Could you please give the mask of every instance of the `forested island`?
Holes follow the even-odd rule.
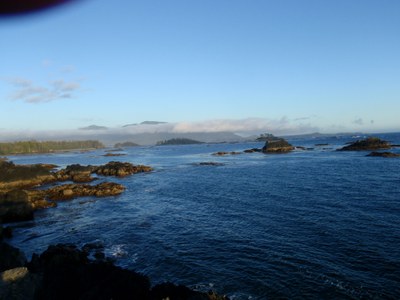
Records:
[[[128,147],[135,147],[140,146],[139,144],[132,142],[131,142],[127,141],[129,142],[116,143],[114,146],[115,148]]]
[[[157,142],[156,146],[157,145],[180,145],[197,144],[202,144],[203,142],[186,138],[175,138],[171,139]]]
[[[5,143],[0,143],[0,155],[21,154],[48,153],[60,151],[71,150],[83,150],[104,148],[105,146],[100,142],[96,140],[67,141],[40,141],[33,140],[29,141],[21,141]]]

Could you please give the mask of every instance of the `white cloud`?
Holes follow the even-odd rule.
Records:
[[[77,81],[70,81],[68,82],[62,79],[56,80],[49,82],[45,85],[39,85],[34,83],[30,80],[23,78],[14,78],[5,80],[14,86],[14,90],[8,98],[15,101],[23,101],[29,103],[41,103],[48,102],[56,100],[68,98],[72,98],[75,94],[75,93],[81,89],[81,84]]]
[[[242,136],[255,135],[263,133],[271,133],[277,135],[285,135],[318,132],[320,128],[307,124],[299,123],[286,117],[275,120],[258,118],[206,120],[199,122],[188,122],[166,123],[153,125],[149,124],[140,124],[123,127],[106,128],[108,129],[88,130],[71,129],[65,130],[38,130],[12,131],[2,130],[0,139],[5,140],[14,140],[31,138],[42,139],[58,139],[74,137],[77,138],[93,137],[94,133],[100,140],[102,135],[124,135],[128,134],[132,135],[146,133],[173,133],[206,132],[231,132],[244,135]],[[102,124],[96,124],[101,126]]]
[[[239,119],[228,119],[212,120],[200,122],[186,122],[176,123],[171,132],[219,132],[223,131],[239,133],[250,133],[267,132],[279,134],[287,134],[308,133],[318,131],[318,128],[309,124],[298,123],[294,120],[291,120],[286,117],[281,118],[276,120],[272,119],[255,118]]]

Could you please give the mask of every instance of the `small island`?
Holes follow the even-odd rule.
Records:
[[[166,140],[157,142],[156,144],[157,146],[172,145],[180,145],[199,144],[203,144],[203,142],[186,138],[174,138],[172,139]]]
[[[389,142],[380,139],[376,137],[369,137],[367,138],[362,140],[358,140],[353,143],[352,143],[347,146],[342,147],[344,148],[337,149],[337,151],[360,151],[371,150],[388,149],[392,148],[392,147]]]
[[[267,141],[262,149],[262,152],[265,153],[286,153],[294,150],[295,148],[283,138],[279,138],[278,140]]]
[[[127,141],[128,142],[116,143],[114,146],[114,148],[118,148],[131,147],[136,147],[141,145],[138,144],[133,142]]]

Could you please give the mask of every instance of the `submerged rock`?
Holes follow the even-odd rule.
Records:
[[[372,152],[366,156],[375,157],[383,157],[387,158],[400,157],[400,154],[389,152]]]
[[[244,153],[251,153],[262,152],[262,149],[258,148],[254,148],[245,150],[244,149]]]
[[[127,154],[121,153],[107,153],[102,156],[109,157],[120,156],[124,156]]]
[[[201,163],[196,163],[193,165],[202,166],[222,166],[226,165],[224,163],[214,162],[199,162]]]
[[[375,137],[369,137],[367,138],[362,140],[358,140],[355,142],[343,147],[343,148],[337,150],[340,151],[357,151],[370,150],[389,149],[392,147],[389,142],[380,139]]]
[[[270,141],[267,141],[262,149],[263,154],[264,153],[286,153],[291,151],[295,149],[294,147],[285,140],[281,138],[282,139]]]
[[[233,155],[237,155],[242,153],[240,152],[232,151],[230,152],[221,151],[214,153],[211,155],[218,156]]]

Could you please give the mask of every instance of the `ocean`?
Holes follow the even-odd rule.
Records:
[[[148,165],[154,167],[154,172],[137,174],[123,178],[100,177],[94,182],[113,181],[126,185],[127,189],[121,196],[105,198],[82,198],[59,203],[58,207],[37,211],[34,221],[13,224],[15,236],[10,242],[21,249],[29,256],[44,251],[50,243],[73,243],[81,246],[89,242],[98,242],[104,245],[106,255],[115,259],[116,264],[148,275],[153,284],[169,281],[204,291],[212,289],[233,299],[400,299],[400,158],[367,157],[368,152],[343,152],[335,150],[356,137],[334,136],[325,138],[288,139],[294,145],[314,149],[297,150],[287,154],[273,154],[251,153],[223,156],[212,156],[217,151],[238,151],[263,146],[262,142],[255,143],[211,144],[125,148],[121,157],[103,157],[104,150],[52,154],[8,157],[16,163],[53,163],[63,167],[74,163],[98,165],[114,160]],[[400,134],[377,135],[396,144],[400,144]],[[216,162],[222,165],[199,165],[200,162]],[[400,147],[391,151],[400,153]]]

